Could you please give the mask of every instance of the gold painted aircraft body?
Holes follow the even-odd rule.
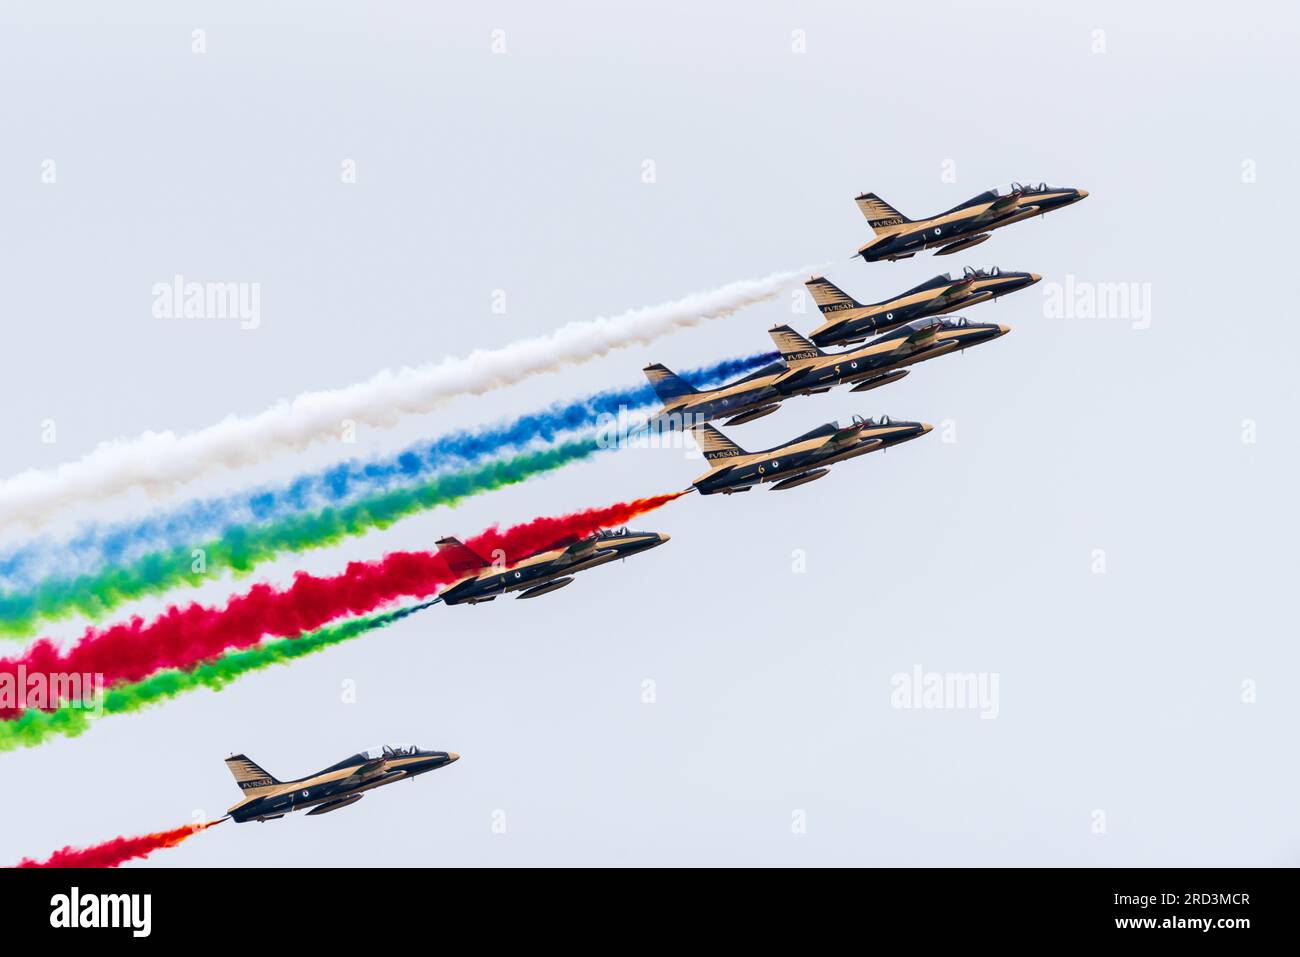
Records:
[[[926,249],[938,249],[937,255],[946,255],[975,246],[987,240],[991,231],[1076,203],[1090,195],[1086,190],[1067,187],[1053,187],[1043,183],[1032,187],[1013,182],[1009,187],[989,190],[943,213],[921,220],[911,220],[874,193],[863,193],[854,200],[876,235],[872,241],[859,248],[856,254],[868,262],[907,259]]]
[[[698,390],[663,365],[655,363],[642,369],[664,406],[650,419],[649,427],[659,431],[679,429],[715,419],[727,418],[727,425],[736,425],[751,421],[776,411],[781,397],[772,384],[786,369],[781,363],[773,363],[734,381],[714,389]]]
[[[1035,273],[1003,270],[997,267],[974,268],[967,266],[958,279],[947,273],[937,276],[897,296],[876,303],[862,304],[822,277],[813,277],[805,285],[822,314],[824,322],[808,336],[816,346],[851,345],[919,318],[945,314],[1006,295],[1037,283],[1042,278]]]
[[[402,780],[412,780],[419,775],[448,765],[460,759],[458,753],[442,751],[424,751],[412,745],[388,745],[359,753],[315,774],[282,783],[241,753],[225,760],[245,798],[226,812],[236,823],[274,820],[293,812],[310,808],[308,816],[324,814],[356,803],[370,790]]]
[[[466,577],[439,593],[436,600],[449,605],[484,603],[511,592],[519,592],[518,598],[538,597],[571,584],[576,573],[647,551],[669,541],[671,536],[661,533],[623,530],[601,531],[571,544],[538,552],[508,566],[481,556],[452,536],[436,542],[439,553],[445,557],[454,572]]]
[[[757,485],[771,483],[774,490],[797,487],[825,476],[830,465],[920,437],[933,429],[928,423],[895,420],[883,415],[879,421],[855,416],[851,425],[843,427],[831,422],[784,444],[756,453],[747,453],[710,424],[695,426],[691,431],[711,467],[709,471],[691,483],[702,495],[742,493]]]
[[[787,326],[777,326],[768,331],[781,354],[788,371],[774,383],[783,397],[823,393],[839,385],[851,384],[854,392],[868,391],[898,380],[909,374],[908,366],[1000,338],[1011,330],[1006,326],[992,323],[971,323],[963,317],[938,316],[915,320],[854,348],[834,353],[825,352]]]

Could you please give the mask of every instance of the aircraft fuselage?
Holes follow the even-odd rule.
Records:
[[[828,441],[834,430],[828,427],[787,444],[757,453],[738,452],[734,457],[713,459],[714,469],[694,481],[693,486],[702,494],[732,493],[766,483],[778,483],[826,466],[920,437],[932,429],[926,423],[897,421],[878,424],[869,422],[859,428],[856,435],[837,443]]]
[[[900,218],[878,223],[886,231],[858,249],[857,255],[869,262],[909,258],[924,250],[948,246],[1079,201],[1089,194],[1077,188],[1050,188],[1042,189],[1025,188],[1003,195],[988,191],[946,212],[923,220],[911,221]]]
[[[661,431],[685,429],[692,425],[724,418],[746,417],[750,413],[779,402],[782,397],[774,386],[774,382],[785,369],[784,365],[775,363],[745,378],[718,388],[689,395],[664,406],[651,420],[651,425]]]
[[[851,302],[827,306],[822,309],[824,322],[808,336],[817,346],[849,345],[864,341],[872,336],[893,330],[915,319],[947,314],[1023,289],[1039,281],[1041,277],[1033,273],[999,271],[997,275],[978,275],[949,280],[943,275],[892,299],[860,307]]]
[[[402,780],[410,779],[454,762],[459,756],[449,752],[419,751],[414,754],[395,755],[376,767],[372,773],[366,773],[367,762],[361,754],[310,776],[292,781],[275,783],[271,791],[232,807],[227,814],[238,823],[256,820],[271,820],[299,810],[314,809],[319,813],[327,805],[344,802],[351,803],[367,791]]]
[[[609,534],[595,539],[590,549],[576,555],[567,548],[557,548],[538,553],[509,566],[484,568],[478,575],[464,579],[440,593],[439,598],[448,605],[485,602],[507,593],[537,589],[546,584],[582,571],[637,554],[658,546],[669,540],[669,536],[659,533]]]
[[[990,323],[952,324],[945,319],[934,335],[919,343],[910,345],[906,342],[910,329],[898,329],[874,339],[861,346],[834,354],[810,357],[791,370],[777,385],[784,395],[807,394],[846,384],[852,384],[997,338],[1009,331],[1006,326]]]

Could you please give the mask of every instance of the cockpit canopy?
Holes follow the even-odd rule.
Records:
[[[999,196],[1005,196],[1020,193],[1037,193],[1055,191],[1057,187],[1050,186],[1045,182],[1041,181],[1036,184],[1013,181],[1011,183],[997,186],[992,192]]]
[[[999,266],[976,267],[966,266],[963,270],[963,279],[979,278],[984,277],[997,277],[1001,275]]]
[[[368,760],[377,760],[384,758],[415,755],[419,752],[419,748],[413,744],[387,744],[363,750],[359,755]]]
[[[889,426],[893,420],[887,415],[881,415],[878,419],[870,416],[863,417],[855,414],[853,417],[853,423],[866,427]]]
[[[933,316],[912,320],[899,327],[896,334],[898,334],[902,337],[931,329],[941,328],[943,325],[943,318],[938,316]]]
[[[593,534],[592,538],[612,538],[627,537],[634,534],[627,525],[616,529],[602,529]]]

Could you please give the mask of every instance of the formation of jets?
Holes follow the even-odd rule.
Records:
[[[863,304],[820,275],[805,284],[823,319],[806,337],[786,324],[768,330],[780,359],[719,387],[700,391],[663,364],[649,364],[643,371],[663,405],[650,419],[652,429],[688,431],[701,449],[710,469],[691,484],[701,495],[734,494],[767,483],[774,491],[794,488],[824,477],[834,464],[926,435],[933,427],[926,423],[882,416],[877,419],[855,416],[847,427],[832,422],[764,451],[748,453],[710,423],[719,421],[729,429],[775,413],[790,397],[823,394],[842,385],[857,393],[876,389],[906,377],[916,364],[993,341],[1010,331],[1004,324],[971,321],[951,313],[1031,287],[1041,276],[992,266],[942,274],[893,297]],[[576,573],[643,553],[668,541],[666,534],[619,529],[542,550],[509,563],[476,553],[454,537],[436,542],[458,579],[434,599],[448,605],[477,605],[511,593],[520,598],[540,597],[573,583]],[[937,248],[940,256],[983,242],[992,230],[1074,203],[1088,195],[1084,189],[1013,185],[1008,189],[989,190],[943,214],[919,221],[910,220],[871,192],[856,199],[877,236],[857,253],[866,261],[909,258],[921,250]]]
[[[973,322],[950,313],[1030,287],[1042,278],[1035,273],[965,267],[960,277],[942,274],[891,298],[863,304],[823,277],[813,276],[805,284],[824,321],[805,337],[786,324],[768,330],[780,359],[718,388],[698,390],[660,363],[643,370],[663,406],[650,420],[655,428],[685,430],[694,438],[710,468],[691,484],[701,495],[736,494],[767,483],[774,490],[791,489],[825,477],[832,465],[922,437],[933,427],[921,421],[854,416],[848,427],[830,422],[776,446],[751,454],[709,423],[721,419],[729,429],[769,415],[791,397],[822,394],[842,385],[863,393],[908,376],[912,365],[998,339],[1010,330],[1003,324]],[[993,230],[1078,202],[1089,195],[1085,189],[1013,185],[984,192],[944,213],[914,222],[872,192],[855,199],[876,236],[856,253],[866,262],[907,259],[928,248],[944,256],[985,242]],[[456,753],[392,745],[359,753],[313,775],[281,783],[241,753],[226,760],[244,798],[227,812],[236,822],[274,820],[301,809],[315,816],[355,804],[369,790],[446,766],[460,758]],[[670,540],[666,534],[622,528],[559,544],[510,562],[479,554],[452,536],[435,543],[457,579],[433,600],[449,605],[481,604],[513,592],[519,598],[539,597],[569,585],[577,573],[649,551]]]
[[[791,396],[820,394],[847,384],[854,393],[872,390],[902,379],[915,364],[992,341],[1011,331],[1003,324],[973,322],[949,313],[1025,289],[1041,280],[1036,273],[965,267],[960,277],[941,274],[894,297],[862,304],[821,275],[804,283],[824,321],[806,337],[784,324],[768,330],[781,359],[713,390],[697,390],[662,364],[650,364],[643,371],[663,406],[650,420],[657,429],[684,428],[694,437],[711,469],[692,483],[702,495],[743,492],[767,482],[774,491],[793,488],[824,477],[833,464],[924,435],[932,430],[930,424],[881,417],[879,421],[855,416],[847,428],[832,422],[763,452],[749,453],[709,423],[723,418],[727,427],[742,425],[775,412]],[[1010,188],[989,190],[940,215],[913,222],[872,192],[855,199],[877,237],[856,253],[868,262],[909,258],[928,248],[943,256],[985,241],[992,230],[1075,203],[1089,195],[1084,189],[1012,184]],[[846,347],[828,353],[826,346]]]

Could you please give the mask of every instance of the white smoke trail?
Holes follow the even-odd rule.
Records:
[[[20,522],[35,528],[51,521],[70,504],[103,500],[137,488],[158,496],[219,469],[251,465],[276,452],[297,449],[338,436],[345,419],[375,427],[392,427],[403,415],[426,413],[454,396],[483,393],[536,375],[598,358],[618,348],[649,342],[666,333],[732,314],[748,306],[771,298],[825,267],[815,266],[753,280],[737,281],[712,290],[614,316],[572,322],[546,335],[517,341],[503,347],[398,370],[383,370],[368,380],[335,390],[308,392],[251,416],[230,418],[191,433],[147,432],[133,439],[104,442],[79,460],[45,470],[29,470],[0,482],[0,526]]]

